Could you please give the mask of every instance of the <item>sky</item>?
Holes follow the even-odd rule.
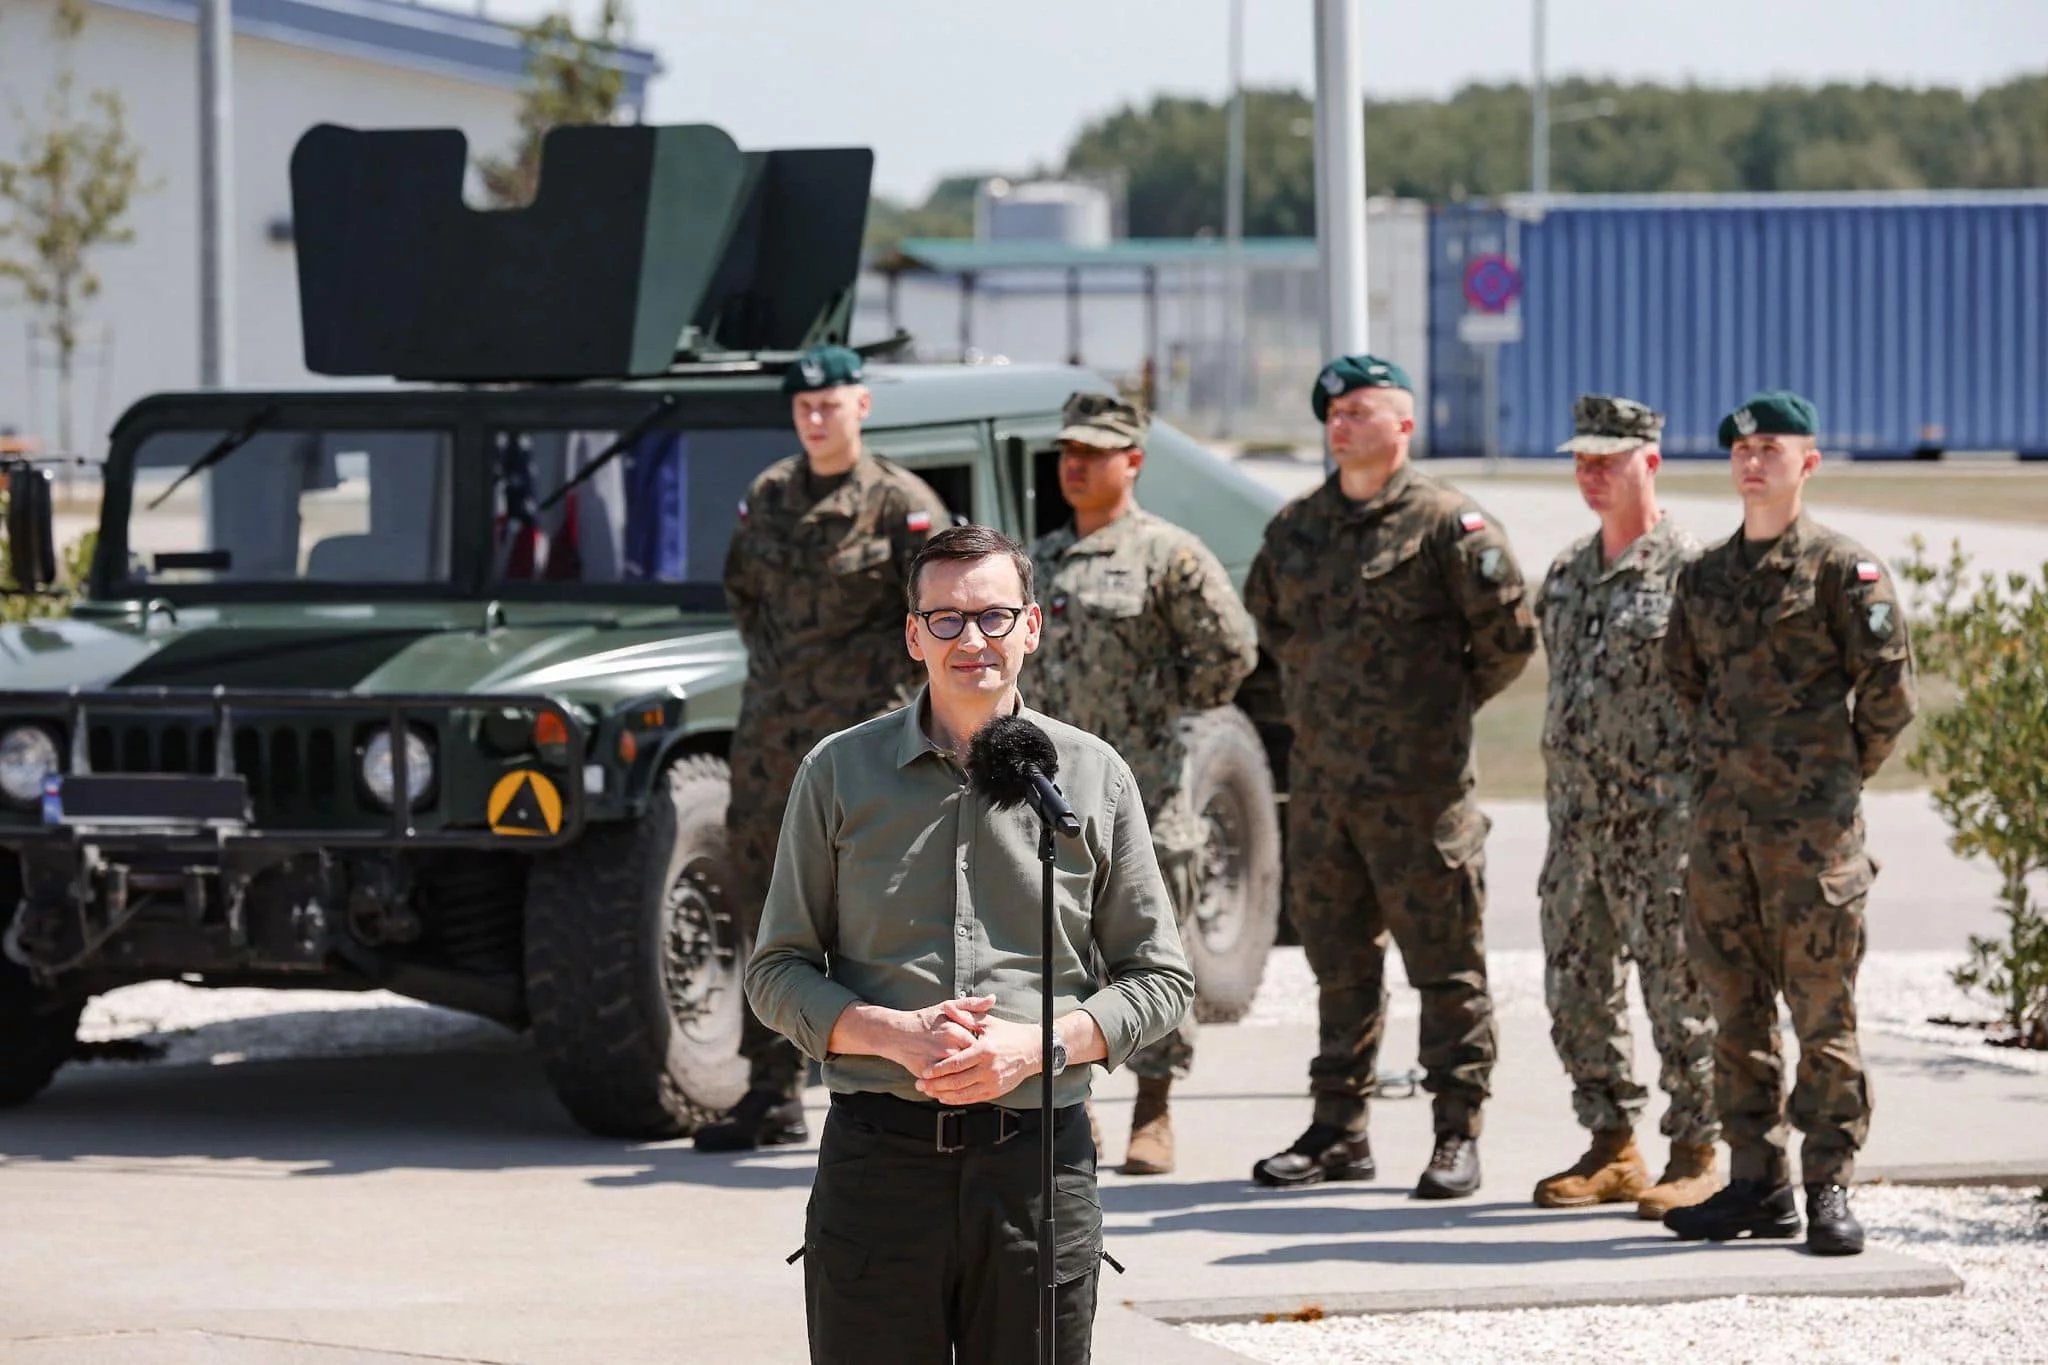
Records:
[[[917,202],[948,173],[1017,172],[1056,165],[1073,134],[1091,119],[1163,93],[1218,98],[1227,91],[1229,0],[1036,0],[1028,5],[969,0],[631,0],[635,41],[656,48],[666,68],[649,95],[650,122],[717,122],[744,147],[863,145],[875,148],[877,191]],[[2018,74],[2048,72],[2048,0],[1629,0],[1547,0],[1547,63],[1553,79],[1573,75],[1724,86],[1870,80],[1977,90]],[[1358,0],[1364,26],[1362,64],[1369,96],[1445,95],[1471,80],[1524,81],[1532,68],[1533,0]],[[1246,83],[1309,89],[1313,78],[1313,0],[1244,0]],[[491,16],[520,22],[557,6],[558,0],[480,0]],[[579,17],[595,12],[596,0],[570,0]]]

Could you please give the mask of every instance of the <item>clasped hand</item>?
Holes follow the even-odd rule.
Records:
[[[918,1091],[945,1104],[964,1105],[994,1101],[1039,1070],[1042,1056],[1040,1027],[998,1019],[989,1014],[995,998],[985,995],[952,1000],[909,1014],[908,1045],[896,1059],[917,1078]]]

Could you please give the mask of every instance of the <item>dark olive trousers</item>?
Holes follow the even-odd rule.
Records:
[[[934,1141],[885,1130],[848,1113],[850,1106],[835,1102],[823,1131],[806,1225],[804,1261],[810,1350],[813,1365],[1030,1365],[1036,1358],[1039,1138],[1036,1126],[1005,1141],[942,1154]],[[1086,1365],[1090,1358],[1101,1250],[1101,1221],[1093,1145],[1082,1106],[1062,1110],[1056,1123],[1056,1359],[1063,1365]]]

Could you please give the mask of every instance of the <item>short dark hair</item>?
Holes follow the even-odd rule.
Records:
[[[1007,556],[1016,569],[1022,589],[1023,606],[1035,603],[1033,562],[1021,545],[990,526],[972,524],[944,528],[929,538],[914,560],[906,587],[908,610],[920,610],[919,587],[922,573],[927,564],[935,562],[970,562],[997,556]]]

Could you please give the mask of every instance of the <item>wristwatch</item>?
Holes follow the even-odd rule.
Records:
[[[1051,1074],[1055,1076],[1062,1075],[1068,1064],[1068,1054],[1063,1040],[1056,1032],[1053,1036],[1051,1054]]]

